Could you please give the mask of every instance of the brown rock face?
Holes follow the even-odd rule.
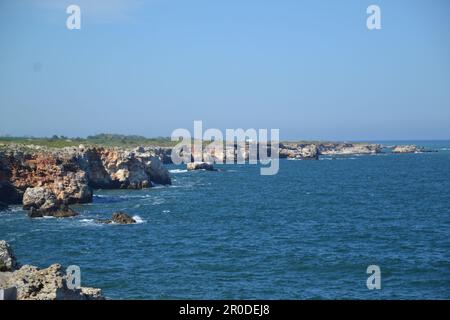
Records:
[[[92,192],[88,184],[86,173],[80,169],[74,157],[63,153],[39,153],[35,154],[23,153],[17,153],[8,157],[9,161],[8,167],[11,173],[9,180],[19,193],[23,194],[27,188],[38,187],[44,187],[52,192],[58,201],[66,204],[83,203],[92,201]]]
[[[92,202],[92,188],[100,188],[115,189],[119,188],[136,189],[151,187],[153,182],[160,184],[171,184],[169,172],[162,165],[160,157],[156,155],[154,148],[139,148],[135,150],[125,150],[117,148],[74,148],[52,149],[35,148],[31,150],[26,147],[12,146],[8,151],[0,151],[0,202],[6,204],[21,203],[28,188],[43,188],[48,193],[41,198],[44,202],[36,201],[30,203],[26,197],[24,204],[25,209],[36,209],[29,215],[34,216],[47,215],[43,212],[50,211],[59,216],[71,215],[73,211],[65,210],[65,206],[76,203]],[[164,155],[168,150],[160,151]]]

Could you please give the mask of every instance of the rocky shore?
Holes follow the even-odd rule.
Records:
[[[42,269],[29,265],[20,266],[18,263],[11,247],[6,241],[0,239],[0,289],[8,291],[14,290],[13,299],[22,300],[104,300],[101,289],[85,287],[81,287],[76,289],[70,289],[68,285],[68,276],[64,274],[64,270],[60,264],[53,264],[47,268]]]

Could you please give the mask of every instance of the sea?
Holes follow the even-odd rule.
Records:
[[[0,213],[0,238],[10,242],[21,265],[30,264],[43,268],[55,263],[80,266],[81,285],[101,288],[108,299],[450,299],[450,141],[386,141],[383,145],[414,144],[438,151],[433,153],[401,154],[384,153],[372,155],[323,156],[317,161],[300,161],[281,159],[279,174],[262,177],[259,165],[217,165],[218,172],[201,171],[187,172],[184,166],[169,165],[173,184],[140,190],[95,190],[93,203],[72,206],[80,214],[72,218],[29,218],[19,205]],[[95,220],[108,218],[118,209],[132,215],[138,223],[131,225],[98,224]],[[368,288],[368,266],[379,267],[379,288]]]

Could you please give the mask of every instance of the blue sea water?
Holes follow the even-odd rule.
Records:
[[[183,167],[171,166],[173,185],[142,190],[96,191],[93,203],[73,207],[81,214],[74,218],[59,219],[51,218],[29,219],[19,206],[0,214],[0,238],[10,242],[21,263],[45,267],[57,261],[66,266],[73,264],[81,266],[82,285],[102,288],[107,297],[117,299],[364,299],[450,299],[450,141],[411,142],[440,151],[436,153],[367,155],[363,156],[323,157],[318,161],[298,161],[280,160],[280,172],[274,176],[260,176],[258,165],[224,165],[219,172],[186,172]],[[98,225],[93,220],[99,218],[108,218],[115,210],[123,210],[137,218],[140,223],[133,225]],[[374,264],[381,267],[381,290],[368,290],[366,268]]]

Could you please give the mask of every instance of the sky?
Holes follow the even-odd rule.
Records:
[[[367,0],[277,0],[99,0],[95,1],[81,0],[0,0],[0,135],[15,135],[51,136],[55,134],[75,137],[103,133],[134,134],[150,137],[169,136],[176,128],[185,128],[193,132],[193,120],[203,120],[203,128],[240,129],[256,128],[279,129],[281,139],[367,140],[450,139],[450,2],[445,0],[399,0],[393,1]],[[81,9],[81,30],[69,30],[66,26],[66,7],[76,3]],[[381,30],[368,30],[366,9],[373,3],[381,8]]]

